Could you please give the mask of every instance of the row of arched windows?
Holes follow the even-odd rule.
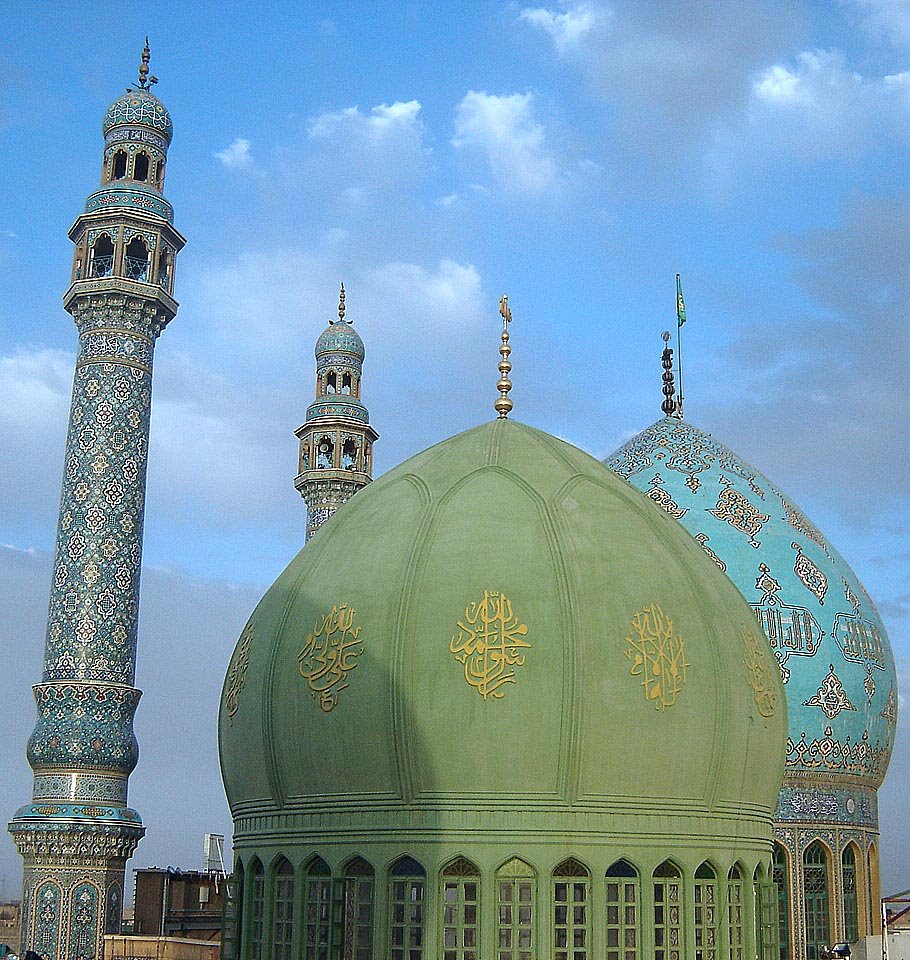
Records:
[[[330,369],[318,373],[316,386],[317,396],[332,395],[348,395],[359,399],[360,393],[360,379],[350,371],[338,371]]]
[[[152,261],[149,249],[143,237],[138,235],[132,237],[123,249],[122,256],[118,264],[114,242],[109,235],[103,233],[96,238],[90,249],[84,276],[90,278],[100,278],[119,276],[143,282],[154,282],[170,291],[172,285],[173,255],[167,247],[162,247],[157,262],[154,281],[150,280]],[[83,279],[83,271],[81,257],[77,257],[74,279]]]
[[[830,849],[820,840],[816,839],[805,847],[801,856],[802,884],[802,906],[805,924],[806,956],[811,960],[817,960],[822,948],[837,940],[855,943],[874,928],[874,919],[865,907],[875,899],[872,892],[866,888],[874,873],[875,847],[870,848],[868,871],[861,851],[853,841],[843,848],[839,859],[840,873],[840,893],[843,910],[843,930],[835,930],[837,920],[832,911],[834,883],[833,878],[834,857]],[[774,843],[773,878],[777,886],[780,921],[780,960],[793,960],[792,933],[792,872],[789,868],[788,853],[780,843]]]
[[[764,875],[760,866],[750,878],[738,862],[723,873],[706,861],[688,878],[674,861],[666,860],[645,878],[629,860],[617,860],[597,879],[585,864],[571,857],[559,863],[542,882],[533,866],[515,857],[488,876],[464,856],[448,862],[433,882],[422,864],[412,856],[403,856],[389,866],[381,883],[369,861],[356,855],[335,876],[323,859],[314,855],[298,873],[283,855],[267,869],[258,857],[236,870],[235,941],[244,960],[481,960],[481,934],[496,945],[492,960],[538,960],[545,955],[558,960],[644,960],[646,944],[648,960],[682,960],[687,957],[687,927],[694,933],[695,960],[745,960],[757,955],[763,942],[776,946],[776,926],[770,939],[761,935],[760,907],[751,908],[746,901],[754,902]],[[435,914],[436,945],[428,942],[428,919]],[[493,897],[480,892],[488,883],[493,883]],[[485,913],[483,904],[495,904],[495,913]]]
[[[143,150],[130,155],[125,149],[117,149],[108,161],[105,172],[105,182],[128,180],[143,183],[151,183],[159,189],[163,183],[165,162],[163,158],[154,160]]]
[[[357,438],[351,437],[340,438],[333,434],[319,434],[312,439],[312,448],[309,440],[305,439],[301,443],[300,471],[309,470],[312,463],[314,469],[339,469],[349,471],[369,471],[370,444],[367,444],[363,459],[361,455],[361,445]]]

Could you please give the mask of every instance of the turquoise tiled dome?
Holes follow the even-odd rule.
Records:
[[[144,125],[158,131],[170,142],[173,132],[172,120],[166,108],[150,91],[142,89],[129,91],[117,99],[108,109],[103,122],[103,132],[106,136],[112,128],[122,125]]]
[[[337,321],[329,325],[317,339],[315,347],[315,354],[317,359],[323,354],[339,351],[352,354],[362,361],[365,355],[364,345],[359,335],[351,325],[343,321]]]
[[[664,508],[689,531],[742,592],[763,625],[779,662],[787,696],[789,723],[786,772],[801,777],[835,778],[877,788],[883,779],[890,757],[896,723],[896,672],[888,638],[875,606],[849,566],[805,515],[767,479],[708,434],[677,418],[664,418],[637,435],[606,459],[604,463]]]

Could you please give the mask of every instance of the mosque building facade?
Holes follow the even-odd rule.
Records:
[[[789,721],[785,772],[775,815],[774,873],[780,900],[781,960],[818,957],[821,945],[855,941],[881,932],[877,790],[888,768],[897,720],[897,686],[895,666],[887,635],[874,603],[846,562],[805,514],[767,478],[711,436],[683,419],[673,398],[672,372],[665,348],[664,417],[628,441],[604,462],[686,528],[713,562],[731,579],[751,606],[776,656],[786,693]]]
[[[32,802],[18,809],[8,828],[25,863],[22,906],[22,947],[48,960],[84,960],[102,957],[103,934],[120,932],[125,864],[145,831],[138,813],[127,805],[128,778],[139,756],[132,720],[141,694],[134,684],[143,521],[154,345],[159,334],[175,315],[178,306],[172,295],[176,257],[186,241],[173,226],[173,209],[162,192],[172,125],[168,112],[150,90],[149,52],[146,44],[137,85],[113,103],[105,115],[101,187],[91,194],[69,234],[76,247],[71,282],[63,301],[80,334],[71,404],[42,679],[34,688],[38,719],[26,751],[34,774]]]

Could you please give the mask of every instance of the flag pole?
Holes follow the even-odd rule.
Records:
[[[677,362],[679,384],[679,388],[677,410],[677,415],[679,419],[683,419],[683,404],[684,400],[683,385],[682,353],[681,344],[681,329],[686,320],[686,315],[685,308],[681,286],[681,278],[678,272],[676,276],[677,288]]]

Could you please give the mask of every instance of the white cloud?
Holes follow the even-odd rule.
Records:
[[[457,148],[473,149],[484,155],[496,180],[510,192],[541,193],[551,185],[556,177],[556,164],[547,147],[544,129],[534,118],[532,92],[499,96],[470,90],[457,107],[455,122],[455,135],[451,142]]]
[[[905,0],[848,0],[849,3],[864,15],[865,25],[873,31],[883,34],[890,41],[896,45],[910,47],[910,4]]]
[[[415,314],[426,327],[435,326],[459,327],[474,326],[482,315],[481,278],[473,265],[464,265],[444,258],[434,269],[407,263],[390,263],[373,270],[369,278],[380,298],[399,304],[410,301]]]
[[[562,12],[542,7],[525,8],[520,12],[519,19],[544,31],[551,39],[558,53],[564,56],[576,50],[594,35],[603,32],[610,20],[611,12],[606,6],[583,0],[581,2],[561,4]]]
[[[765,139],[765,146],[812,159],[858,152],[873,144],[876,132],[887,131],[906,137],[910,120],[910,74],[904,73],[881,77],[867,77],[850,68],[843,53],[837,50],[808,50],[800,53],[793,65],[773,64],[762,71],[753,82],[750,120]]]
[[[236,138],[228,147],[213,154],[227,169],[235,170],[252,166],[253,160],[250,151],[251,141],[241,138]]]
[[[369,114],[362,113],[358,107],[350,107],[337,112],[328,112],[309,120],[307,129],[309,136],[314,139],[333,139],[339,136],[371,140],[376,142],[403,134],[410,135],[420,130],[419,113],[422,107],[417,100],[397,102],[390,105],[382,104],[373,107]]]

